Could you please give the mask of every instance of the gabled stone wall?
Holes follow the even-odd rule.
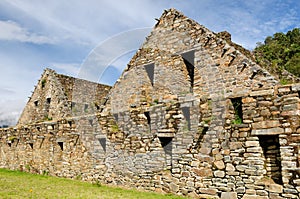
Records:
[[[17,125],[33,124],[38,122],[47,121],[55,121],[63,118],[75,116],[80,116],[90,114],[94,114],[99,111],[101,105],[105,102],[105,98],[111,87],[109,86],[96,83],[59,74],[57,74],[54,70],[46,69],[42,75],[38,83],[35,87],[33,94],[29,99],[20,117]]]
[[[299,176],[300,102],[300,84],[280,86],[275,78],[244,55],[240,48],[186,17],[173,9],[164,12],[151,34],[130,62],[118,81],[108,93],[106,86],[96,97],[100,105],[97,114],[89,110],[70,115],[65,115],[50,122],[39,122],[1,130],[0,159],[0,167],[25,170],[39,173],[98,181],[105,183],[161,192],[166,192],[203,198],[262,198],[299,198],[300,186]],[[64,92],[64,96],[71,102],[71,106],[84,111],[91,94],[83,88],[96,89],[92,86],[86,86],[84,80],[77,81],[79,90],[71,90],[74,86],[73,79],[56,76],[62,85],[48,91],[56,96]],[[31,99],[36,99],[45,95],[36,91]],[[82,95],[82,101],[75,100]]]

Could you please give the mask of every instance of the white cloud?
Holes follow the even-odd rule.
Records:
[[[80,67],[81,63],[51,63],[49,67],[53,69],[57,71],[56,72],[71,76],[75,77],[77,76],[80,69]]]
[[[51,39],[45,36],[34,34],[36,33],[31,33],[25,29],[15,22],[11,21],[0,21],[0,30],[1,28],[0,35],[0,40],[5,40],[16,41],[33,43],[37,44],[54,43],[54,40]]]
[[[15,125],[21,113],[23,108],[24,108],[25,104],[24,100],[16,99],[14,100],[0,100],[0,126],[4,125],[8,125],[11,126]]]

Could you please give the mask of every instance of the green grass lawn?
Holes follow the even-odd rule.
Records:
[[[114,199],[120,198],[121,199],[128,198],[151,199],[155,199],[159,198],[164,199],[179,199],[183,197],[171,195],[165,195],[154,193],[145,192],[141,192],[134,190],[127,190],[119,188],[109,187],[107,186],[74,180],[47,176],[31,174],[23,172],[0,169],[0,198],[38,198],[36,199],[53,198],[57,199],[64,198],[84,198],[91,199],[95,198]]]

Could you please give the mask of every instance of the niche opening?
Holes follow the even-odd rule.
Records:
[[[148,76],[151,82],[151,83],[153,87],[154,81],[154,63],[150,64],[144,66]]]
[[[182,111],[187,123],[187,128],[190,132],[191,128],[190,115],[190,107],[182,107]]]
[[[145,117],[146,115],[148,125],[150,126],[151,122],[150,113],[151,112],[147,111],[145,112],[144,113]]]
[[[60,147],[60,148],[63,152],[64,149],[63,146],[63,142],[59,141],[61,142],[57,142]]]
[[[235,124],[241,124],[243,121],[242,103],[242,98],[240,97],[238,98],[232,98],[231,100],[234,110],[234,117],[235,115],[233,122]]]
[[[165,154],[165,159],[167,168],[171,168],[172,166],[172,138],[174,137],[159,137],[159,139],[164,150]]]
[[[106,138],[102,138],[98,139],[98,140],[104,151],[105,153],[106,151]]]
[[[282,184],[281,165],[280,147],[279,140],[279,135],[260,135],[262,136],[258,136],[260,145],[262,147],[264,156],[265,158],[265,168],[267,172],[266,175],[267,176],[274,180],[274,182],[278,184]]]
[[[192,51],[186,52],[182,54],[181,55],[183,59],[187,69],[189,77],[190,77],[191,91],[193,90],[194,82],[194,56],[195,58],[194,53],[195,55],[194,50]]]

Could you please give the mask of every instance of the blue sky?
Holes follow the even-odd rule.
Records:
[[[134,47],[138,48],[140,44],[140,38],[146,37],[142,33],[138,33],[137,37],[131,37],[124,45],[123,53],[116,57],[108,64],[112,66],[98,77],[92,77],[82,72],[92,54],[96,52],[105,44],[111,48],[118,48],[112,39],[125,32],[135,29],[149,30],[156,23],[155,18],[159,18],[164,9],[175,8],[204,26],[215,32],[226,30],[231,33],[233,41],[249,49],[253,49],[258,41],[263,41],[265,37],[277,32],[285,32],[300,25],[300,0],[294,0],[188,0],[175,0],[169,1],[163,0],[50,0],[0,0],[0,66],[1,70],[0,93],[0,126],[4,120],[9,120],[13,124],[26,103],[44,68],[49,67],[60,73],[97,81],[102,77],[100,82],[112,84],[121,72],[132,55],[132,49]],[[131,52],[126,54],[126,49]]]

